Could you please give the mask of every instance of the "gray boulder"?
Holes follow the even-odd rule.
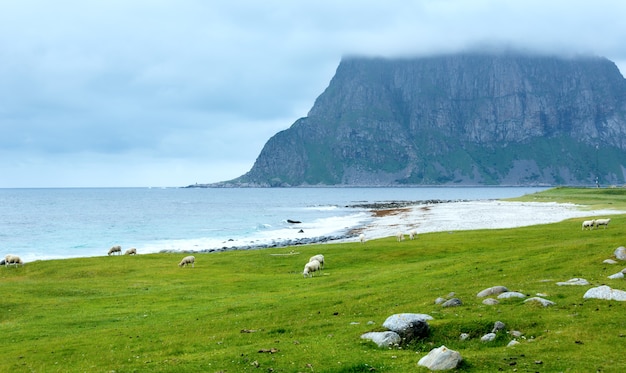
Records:
[[[483,290],[476,295],[479,297],[484,297],[493,295],[497,295],[509,291],[505,286],[494,286]]]
[[[490,333],[488,333],[483,336],[482,336],[480,340],[483,342],[490,342],[496,339],[496,333],[492,332]]]
[[[580,278],[573,278],[569,280],[564,282],[557,282],[557,286],[561,286],[577,285],[584,286],[589,285],[589,282],[587,280]]]
[[[446,301],[442,304],[442,307],[453,307],[462,305],[462,303],[460,299],[456,298],[453,298]]]
[[[614,255],[617,259],[622,260],[626,260],[626,249],[624,246],[620,246],[614,251]]]
[[[500,299],[519,298],[525,298],[526,296],[527,295],[518,292],[514,292],[508,291],[510,292],[505,292],[498,295],[497,298]]]
[[[482,303],[486,305],[490,305],[490,306],[499,304],[499,301],[493,298],[487,298],[482,301]]]
[[[626,301],[626,291],[618,290],[610,288],[609,286],[605,285],[589,289],[584,295],[583,298],[586,299],[594,298],[595,299],[614,300],[621,301]]]
[[[427,321],[433,319],[430,315],[409,313],[403,313],[401,314],[395,314],[387,318],[383,324],[384,327],[398,334],[407,341],[427,337],[430,331]]]
[[[505,324],[504,323],[500,321],[496,321],[492,330],[493,333],[497,333],[499,331],[504,329],[505,328]]]
[[[388,347],[400,344],[402,338],[398,334],[392,331],[386,331],[384,332],[371,332],[361,335],[361,338],[364,339],[370,340],[376,344],[380,347]]]
[[[425,367],[431,370],[451,370],[456,368],[462,362],[462,358],[459,352],[449,349],[443,345],[441,347],[431,350],[427,355],[423,357],[419,360],[418,365]]]
[[[543,306],[545,307],[555,305],[556,303],[546,299],[539,297],[533,297],[525,300],[524,303],[527,303],[532,302],[539,303]]]

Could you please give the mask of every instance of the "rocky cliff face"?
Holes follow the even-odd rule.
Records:
[[[275,135],[266,144],[251,170],[246,175],[225,184],[232,185],[284,186],[308,185],[582,185],[595,183],[596,177],[601,184],[623,184],[626,177],[626,82],[615,65],[607,59],[595,57],[563,58],[550,56],[470,53],[423,58],[390,60],[384,59],[349,58],[342,61],[327,89],[319,96],[307,117],[299,119],[290,128]]]

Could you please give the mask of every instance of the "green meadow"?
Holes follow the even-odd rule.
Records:
[[[626,291],[626,280],[606,278],[624,268],[626,264],[604,264],[618,246],[626,246],[626,215],[612,215],[608,228],[582,232],[580,218],[551,224],[511,229],[461,231],[421,234],[417,239],[398,242],[392,237],[360,243],[324,244],[272,249],[196,254],[195,268],[177,266],[184,254],[155,254],[35,261],[20,267],[0,267],[0,372],[428,372],[417,364],[419,359],[441,344],[460,352],[464,359],[457,372],[623,372],[626,341],[626,302],[582,299],[587,288],[604,284]],[[430,336],[402,347],[380,348],[359,337],[365,332],[383,330],[382,324],[389,315],[406,312],[430,314]],[[515,200],[573,202],[590,209],[609,208],[626,210],[626,190],[556,188]],[[476,293],[497,284],[531,296],[540,294],[557,305],[545,307],[518,299],[506,299],[493,306],[484,305]],[[310,255],[324,253],[327,263],[322,273],[308,279],[300,274]],[[446,297],[453,291],[464,304],[446,309],[434,302],[437,297]],[[497,320],[507,325],[493,342],[483,343],[479,338],[490,331]],[[592,286],[557,286],[555,282],[584,277]],[[524,333],[517,346],[507,347],[512,329]],[[468,333],[472,338],[461,342],[459,334]]]

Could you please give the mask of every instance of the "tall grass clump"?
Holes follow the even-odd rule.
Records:
[[[428,371],[417,366],[417,361],[435,347],[443,345],[460,352],[464,361],[457,371],[476,372],[516,371],[565,372],[617,372],[623,370],[623,347],[626,340],[626,302],[582,299],[587,288],[603,284],[626,291],[625,279],[610,280],[608,276],[624,268],[624,264],[604,264],[618,246],[626,245],[626,215],[612,215],[609,228],[582,232],[579,219],[521,228],[430,233],[399,243],[392,237],[360,243],[309,245],[284,248],[202,254],[197,252],[195,269],[176,266],[184,254],[158,254],[35,261],[20,267],[0,267],[0,371],[7,372],[376,372]],[[382,349],[359,337],[365,332],[383,330],[382,324],[389,315],[406,312],[431,314],[429,337],[404,346]],[[487,306],[475,295],[483,289],[500,284],[531,297],[540,294],[557,305],[544,307],[518,299],[501,300],[496,306]],[[302,277],[302,267],[311,255],[323,253],[327,263],[322,273],[311,278]],[[452,292],[464,304],[446,309],[434,303],[435,298],[448,296]],[[479,338],[490,331],[497,320],[507,325],[493,342],[483,343]],[[556,282],[583,277],[591,286],[556,286]],[[518,345],[508,348],[512,329],[523,333]],[[619,194],[615,199],[597,197],[620,207],[626,198]],[[461,332],[471,335],[467,341],[459,340]]]

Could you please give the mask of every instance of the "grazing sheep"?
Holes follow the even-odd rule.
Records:
[[[415,230],[411,230],[409,233],[409,239],[412,240],[417,237],[417,232]]]
[[[24,264],[20,257],[19,256],[8,254],[10,255],[6,255],[4,260],[5,264],[5,266],[8,266],[10,264],[14,264],[16,267],[18,264],[23,266]]]
[[[611,219],[609,218],[605,218],[607,219],[596,219],[595,221],[595,225],[597,229],[601,225],[605,227],[603,228],[605,229],[607,228],[609,223]]]
[[[309,262],[316,260],[320,263],[321,268],[323,269],[324,267],[325,260],[323,255],[322,254],[318,254],[314,256],[312,256],[309,260]]]
[[[398,242],[400,242],[404,240],[404,234],[401,232],[397,232],[396,237]]]
[[[188,266],[190,263],[192,267],[192,269],[195,265],[195,257],[193,256],[187,256],[183,258],[179,264],[179,267]]]
[[[114,246],[109,249],[108,254],[109,256],[115,253],[119,253],[120,256],[122,251],[121,246],[117,245],[118,246]]]
[[[585,228],[589,228],[589,230],[593,229],[593,228],[595,225],[595,220],[586,220],[582,222],[582,230],[585,230]]]
[[[364,244],[366,240],[365,241],[365,236],[362,232],[359,236],[359,239],[362,244]]]
[[[124,255],[136,255],[137,253],[136,248],[131,248],[127,250],[126,251]]]
[[[320,262],[316,260],[312,260],[304,266],[303,275],[305,277],[312,277],[313,273],[321,270],[321,266]]]

